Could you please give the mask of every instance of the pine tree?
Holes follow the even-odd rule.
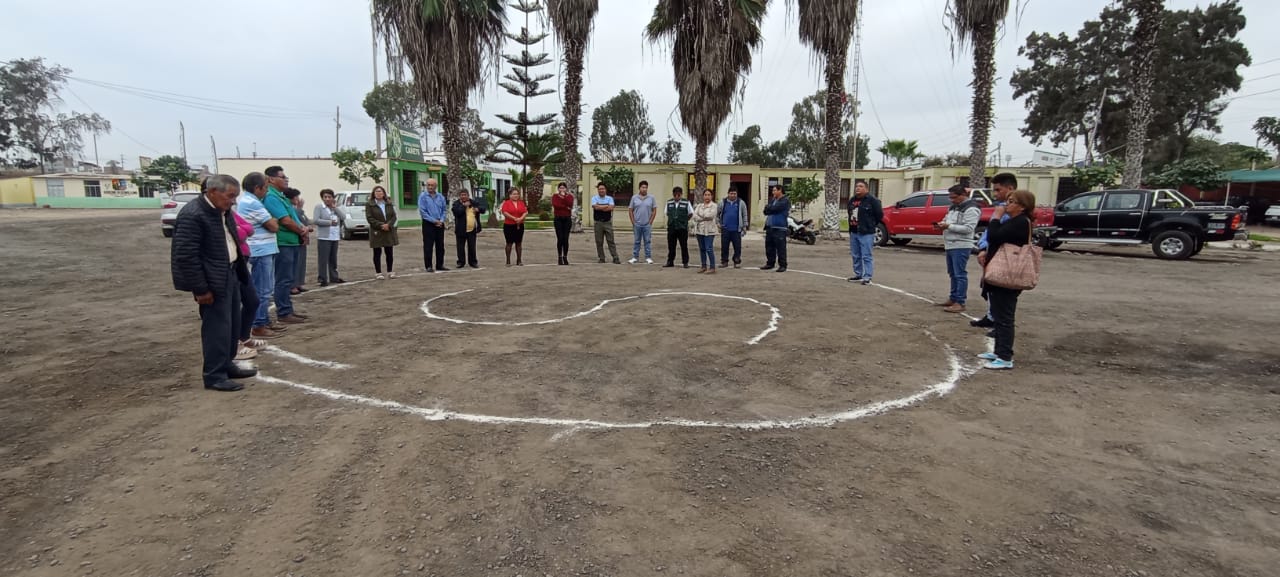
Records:
[[[512,71],[504,76],[505,81],[498,83],[506,92],[523,100],[523,110],[515,115],[497,114],[498,118],[514,128],[510,130],[492,129],[488,131],[499,140],[497,149],[489,160],[499,162],[522,165],[521,176],[527,175],[530,164],[544,164],[540,162],[531,162],[522,152],[540,148],[530,145],[530,141],[540,139],[542,131],[533,130],[551,124],[557,116],[551,113],[529,116],[529,100],[535,97],[553,93],[551,88],[542,88],[541,83],[553,78],[552,74],[539,73],[530,70],[553,62],[546,52],[531,53],[530,48],[549,36],[545,31],[530,34],[531,15],[540,14],[543,8],[540,0],[516,0],[508,6],[525,14],[525,22],[518,34],[506,33],[506,37],[522,47],[519,53],[504,54],[503,58],[513,67]],[[525,191],[527,201],[536,202],[542,191]]]

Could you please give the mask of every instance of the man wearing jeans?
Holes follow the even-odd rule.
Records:
[[[969,191],[963,184],[956,184],[948,190],[951,204],[943,220],[933,225],[941,231],[943,236],[947,269],[950,279],[950,292],[948,300],[942,304],[944,311],[951,313],[963,313],[965,309],[968,285],[967,264],[974,245],[974,234],[981,215],[981,209],[969,196]]]
[[[448,209],[447,200],[442,193],[437,192],[437,183],[435,179],[428,179],[426,183],[427,190],[419,194],[418,203],[419,214],[422,220],[422,225],[424,264],[425,272],[448,271],[444,266],[444,227]]]
[[[266,209],[279,225],[276,235],[276,239],[279,251],[276,256],[274,265],[275,281],[274,295],[278,322],[282,324],[300,324],[306,321],[306,316],[295,313],[291,297],[291,290],[294,286],[298,259],[306,230],[301,224],[293,204],[285,196],[283,191],[288,188],[288,179],[281,166],[271,166],[265,170],[268,184],[267,195],[263,202]]]
[[[719,207],[718,222],[722,234],[721,257],[721,269],[728,267],[730,245],[733,249],[732,262],[735,269],[740,267],[741,259],[742,233],[747,229],[748,217],[746,206],[740,200],[736,189],[730,188],[727,198]]]
[[[883,211],[879,199],[869,194],[868,187],[864,181],[857,181],[855,188],[855,195],[850,200],[848,206],[848,215],[850,235],[850,251],[852,258],[853,276],[847,280],[865,285],[871,285],[874,269],[874,265],[872,252],[875,241],[875,233],[883,219]]]
[[[634,264],[638,262],[641,245],[643,243],[646,264],[653,264],[651,243],[652,239],[652,224],[656,216],[656,200],[648,194],[648,181],[640,181],[639,186],[639,194],[631,199],[629,207],[629,216],[632,223],[634,240],[633,247],[633,255],[628,264]]]
[[[275,234],[279,229],[279,223],[262,204],[268,193],[265,176],[259,172],[252,172],[245,176],[242,182],[243,191],[237,201],[237,213],[247,222],[253,225],[253,234],[246,240],[250,249],[249,262],[253,287],[259,303],[254,319],[251,334],[253,338],[268,339],[275,338],[280,335],[270,327],[269,309],[275,282],[274,273],[275,259],[279,251]]]

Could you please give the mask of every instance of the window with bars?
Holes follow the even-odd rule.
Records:
[[[101,182],[97,180],[86,180],[84,183],[84,189],[85,197],[100,198],[102,194]]]
[[[46,184],[47,194],[50,197],[61,198],[65,196],[65,190],[64,181],[60,179],[49,179]]]

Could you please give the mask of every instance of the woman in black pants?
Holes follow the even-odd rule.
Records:
[[[557,241],[558,265],[568,265],[569,237],[572,226],[572,212],[575,201],[574,196],[569,193],[567,185],[562,182],[557,185],[557,191],[552,198],[554,225]]]
[[[381,186],[375,186],[365,207],[366,220],[369,226],[370,233],[369,238],[370,245],[373,250],[373,260],[377,279],[396,278],[394,270],[394,247],[398,245],[397,218],[394,203],[388,198],[386,190]],[[387,278],[383,274],[380,260],[385,251],[386,258]]]
[[[980,264],[985,267],[989,259],[997,253],[1002,245],[1024,246],[1030,243],[1032,227],[1030,216],[1034,213],[1036,202],[1035,196],[1030,191],[1018,190],[1010,194],[1006,208],[1009,219],[1002,223],[996,218],[988,223],[988,248],[978,255]],[[1018,299],[1022,291],[985,284],[984,289],[989,297],[994,324],[995,342],[994,353],[984,353],[978,356],[988,361],[983,368],[997,370],[1008,370],[1013,368],[1013,350],[1015,334],[1015,316]]]

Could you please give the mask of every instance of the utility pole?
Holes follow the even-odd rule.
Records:
[[[241,154],[238,144],[236,147],[236,158],[238,159],[242,158],[241,155]]]
[[[216,175],[218,172],[218,158],[216,146],[216,143],[213,136],[210,135],[211,148],[213,156],[214,169],[213,171]]]
[[[340,131],[341,127],[340,118],[340,107],[336,107],[335,110],[335,152],[340,151]]]
[[[852,125],[854,138],[851,153],[851,175],[856,183],[856,176],[859,140],[858,125],[858,119],[860,115],[859,86],[859,79],[861,56],[861,33],[863,18],[857,18],[855,26],[853,41],[854,47],[852,79],[852,100],[854,107]],[[861,14],[861,0],[855,0],[855,14]]]
[[[373,88],[377,89],[378,83],[378,61],[377,63],[378,47],[376,18],[372,10],[372,3],[371,5],[370,21],[371,23],[371,32],[373,83]],[[375,150],[380,156],[382,148],[381,128],[375,121]]]
[[[182,158],[189,163],[185,141],[185,128],[182,122],[180,120],[180,149],[182,154]]]
[[[97,130],[93,130],[93,143],[95,158],[95,165],[101,168],[99,157],[99,153],[97,143]]]
[[[253,152],[252,156],[253,158],[257,158],[257,145],[256,140],[253,144]]]

